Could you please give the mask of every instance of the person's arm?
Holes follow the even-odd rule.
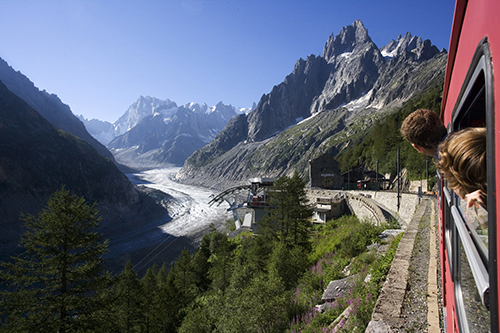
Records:
[[[485,202],[486,195],[480,190],[478,190],[471,193],[465,195],[465,199],[467,203],[467,207],[477,207],[478,204],[483,205],[481,206],[486,207]]]

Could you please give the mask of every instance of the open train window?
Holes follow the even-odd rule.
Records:
[[[444,226],[449,228],[448,233],[447,247],[451,244],[451,252],[448,248],[451,260],[452,279],[455,287],[455,298],[458,323],[462,332],[468,332],[470,326],[485,332],[489,331],[490,326],[489,313],[489,304],[496,304],[497,295],[490,295],[490,274],[496,274],[496,267],[492,266],[496,260],[496,229],[495,225],[496,215],[493,193],[495,181],[494,169],[494,115],[493,76],[490,53],[487,40],[485,37],[478,45],[452,114],[452,122],[449,130],[453,132],[470,127],[487,127],[487,183],[493,185],[488,188],[488,210],[468,208],[463,201],[450,189],[448,193],[453,193],[450,202],[451,220]]]
[[[480,66],[477,66],[473,74],[472,81],[466,90],[461,102],[454,111],[453,119],[452,130],[455,131],[469,127],[482,127],[486,126],[486,108],[485,85],[485,71],[484,64],[485,60],[483,56],[480,62]]]

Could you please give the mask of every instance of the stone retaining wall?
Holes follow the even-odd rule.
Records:
[[[379,205],[400,218],[407,225],[409,224],[415,211],[417,206],[420,204],[420,200],[415,193],[400,193],[399,208],[398,207],[398,203],[397,192],[387,191],[349,191],[350,194],[358,194],[370,195],[370,199],[374,200]]]
[[[333,198],[337,192],[343,192],[347,194],[348,200],[348,204],[352,212],[361,219],[366,218],[373,218],[378,223],[386,220],[380,207],[384,208],[399,220],[405,223],[405,227],[409,224],[413,215],[421,200],[415,193],[400,193],[399,208],[398,207],[398,201],[397,192],[387,191],[344,191],[316,189],[307,189],[307,195],[311,203],[315,201],[317,197],[329,198]]]
[[[375,224],[379,225],[387,220],[386,219],[382,212],[380,208],[375,202],[364,196],[356,194],[347,193],[347,202],[353,214],[357,216],[360,220],[367,219],[373,219]]]

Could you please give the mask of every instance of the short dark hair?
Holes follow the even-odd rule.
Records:
[[[425,109],[418,109],[406,117],[401,126],[401,133],[406,140],[421,147],[428,149],[437,149],[438,146],[447,133],[446,128],[437,114],[431,110]]]

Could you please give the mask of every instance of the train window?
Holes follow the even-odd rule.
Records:
[[[463,98],[454,115],[453,124],[453,130],[455,131],[469,127],[482,127],[486,126],[486,109],[485,86],[485,59],[483,54],[471,78],[472,82],[468,85]],[[460,206],[462,214],[465,218],[467,225],[473,241],[478,250],[481,255],[481,259],[486,266],[488,265],[488,252],[487,248],[488,240],[488,233],[487,212],[479,207],[480,215],[477,208],[468,209],[463,201]],[[460,205],[460,198],[456,200]]]
[[[484,68],[478,68],[476,74],[475,72],[476,79],[470,90],[466,92],[469,93],[460,108],[460,112],[455,114],[456,118],[453,122],[454,131],[470,127],[482,127],[486,126],[485,99],[485,95]]]
[[[471,269],[471,265],[468,261],[468,257],[463,246],[460,246],[460,266],[459,278],[461,282],[460,290],[462,295],[464,307],[465,315],[462,317],[467,319],[461,326],[466,325],[469,327],[470,332],[490,332],[490,315],[488,309],[483,305],[483,301],[477,290],[473,273]]]
[[[497,254],[490,248],[495,247],[494,238],[494,218],[496,214],[494,204],[488,205],[488,210],[482,207],[476,207],[468,208],[465,202],[451,190],[447,188],[446,183],[443,191],[446,195],[448,204],[445,210],[445,231],[446,245],[450,262],[451,277],[455,287],[455,305],[460,332],[478,331],[488,332],[490,327],[489,311],[490,295],[490,263],[495,260]],[[494,126],[493,83],[491,59],[486,38],[481,41],[477,48],[453,112],[450,131],[456,131],[469,127],[487,127],[487,160],[488,183],[494,185],[494,158],[488,158],[494,155]],[[492,200],[492,188],[488,188],[488,202]]]
[[[466,207],[466,203],[465,200],[460,200],[460,205],[461,211],[465,213],[464,220],[466,221],[470,235],[472,239],[478,250],[481,259],[487,267],[488,261],[488,214],[485,208],[481,206],[473,207],[470,208]]]
[[[448,260],[450,267],[450,272],[453,278],[454,269],[453,250],[452,240],[454,239],[453,234],[453,229],[451,223],[452,219],[451,214],[452,199],[452,195],[449,189],[445,186],[443,189],[444,197],[445,197],[444,204],[444,210],[445,214],[444,219],[444,226],[445,230],[444,234],[445,238],[445,244],[448,256]]]

